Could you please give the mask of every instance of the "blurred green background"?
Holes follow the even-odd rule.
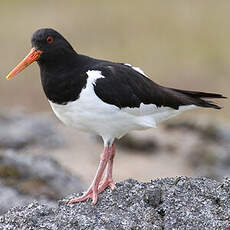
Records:
[[[230,1],[226,0],[217,1],[194,0],[190,1],[180,0],[168,1],[156,0],[146,1],[128,0],[124,1],[120,0],[112,1],[101,0],[95,1],[79,0],[57,1],[35,1],[29,0],[8,1],[0,0],[0,7],[0,96],[0,102],[1,108],[10,109],[16,106],[23,106],[29,111],[34,112],[51,110],[41,89],[38,65],[34,64],[29,68],[12,80],[6,82],[5,77],[8,73],[30,50],[30,39],[33,32],[41,27],[51,27],[62,33],[78,52],[98,58],[107,59],[114,61],[129,63],[140,67],[155,81],[163,85],[179,88],[216,92],[229,96],[230,72]],[[230,111],[230,103],[226,100],[219,103],[225,107],[222,111],[208,111],[211,116],[229,119]],[[207,113],[207,110],[200,110],[199,113]]]

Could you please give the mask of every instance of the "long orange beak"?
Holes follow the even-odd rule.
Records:
[[[42,52],[42,51],[39,50],[35,48],[32,48],[28,55],[9,73],[6,78],[7,80],[13,77],[22,71],[31,64],[39,58]]]

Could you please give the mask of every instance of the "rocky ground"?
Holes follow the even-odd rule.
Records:
[[[8,150],[0,154],[0,214],[6,212],[10,207],[26,204],[34,200],[36,200],[42,203],[47,203],[52,206],[56,206],[56,201],[66,195],[77,191],[80,192],[84,189],[83,183],[78,177],[73,175],[62,167],[60,164],[49,156],[41,155],[31,155]]]
[[[59,147],[65,143],[65,139],[63,135],[59,132],[57,132],[56,124],[55,120],[46,114],[40,114],[34,115],[28,114],[20,110],[16,109],[10,112],[0,112],[0,150],[7,149],[11,149],[18,150],[22,149],[24,150],[30,147],[34,148],[37,146],[43,147],[43,149],[51,148],[55,148]]]
[[[217,122],[215,124],[212,120],[206,119],[198,119],[196,120],[192,119],[187,120],[183,120],[171,121],[166,124],[164,128],[166,132],[172,135],[180,133],[180,135],[186,139],[189,138],[190,140],[190,144],[189,148],[184,148],[183,154],[185,163],[192,171],[192,176],[203,176],[217,180],[221,181],[224,176],[230,176],[230,128],[229,124]],[[183,141],[181,145],[187,145]]]
[[[74,196],[74,194],[60,201],[57,208],[51,208],[46,205],[41,205],[35,202],[23,207],[13,208],[0,218],[0,229],[7,230],[11,230],[28,229],[33,230],[42,229],[51,230],[60,229],[64,230],[89,229],[111,230],[115,229],[138,230],[158,230],[163,229],[167,230],[176,229],[186,230],[200,229],[207,230],[226,229],[230,229],[230,201],[229,197],[230,187],[230,179],[226,178],[224,181],[220,182],[205,178],[192,178],[181,177],[177,178],[172,178],[158,179],[147,183],[143,183],[130,179],[116,184],[118,190],[114,191],[108,189],[100,195],[99,201],[96,205],[92,205],[89,201],[70,205],[66,203],[68,199]]]
[[[225,176],[230,176],[230,127],[225,123],[213,122],[207,119],[172,120],[155,129],[142,132],[135,132],[127,135],[117,143],[117,155],[115,159],[114,177],[116,182],[130,177],[145,181],[160,177],[174,177],[174,179],[160,179],[146,183],[129,180],[117,184],[118,189],[113,194],[109,189],[100,196],[100,201],[96,207],[92,207],[88,202],[77,205],[66,205],[67,198],[57,204],[58,200],[74,192],[81,192],[85,189],[95,173],[102,145],[101,140],[97,137],[75,132],[59,125],[57,121],[46,114],[31,115],[18,111],[0,113],[0,214],[5,214],[10,208],[18,206],[0,218],[1,222],[0,229],[37,229],[38,225],[42,229],[73,229],[72,225],[78,229],[116,229],[115,225],[120,229],[171,229],[179,223],[188,225],[188,229],[195,229],[200,225],[204,229],[225,229],[230,220],[228,215],[230,211],[226,192],[229,188],[229,180],[222,181]],[[218,180],[180,178],[176,180],[175,175],[203,176]],[[20,225],[20,221],[24,221],[25,225]],[[146,194],[152,198],[145,198]],[[89,218],[86,213],[91,213]],[[146,228],[141,228],[142,224]],[[124,211],[125,215],[120,213]]]
[[[24,205],[36,200],[41,203],[45,203],[49,206],[54,206],[58,203],[56,201],[64,196],[73,192],[79,192],[83,190],[84,185],[80,178],[73,175],[65,169],[49,154],[44,154],[48,151],[56,149],[65,144],[64,137],[56,130],[55,123],[49,116],[41,115],[33,116],[18,112],[13,113],[1,113],[0,116],[0,198],[0,214],[4,213],[10,208],[14,206]],[[34,149],[39,149],[39,153],[35,153]]]

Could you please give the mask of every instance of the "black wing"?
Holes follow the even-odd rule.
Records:
[[[94,87],[95,92],[98,97],[105,102],[116,106],[120,108],[128,107],[132,108],[139,107],[141,103],[148,104],[154,104],[158,107],[163,106],[172,107],[170,108],[177,109],[183,105],[195,105],[203,107],[209,107],[217,109],[220,109],[220,107],[212,102],[202,99],[206,97],[211,98],[224,98],[222,95],[218,94],[207,93],[201,92],[181,90],[163,87],[155,83],[151,80],[139,72],[135,70],[130,66],[118,63],[111,63],[105,62],[105,63],[97,65],[92,69],[96,70],[100,70],[104,77],[97,80]]]

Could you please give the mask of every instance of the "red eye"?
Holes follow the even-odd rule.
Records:
[[[51,42],[52,44],[54,40],[52,36],[48,36],[47,38],[47,42],[51,44]]]

